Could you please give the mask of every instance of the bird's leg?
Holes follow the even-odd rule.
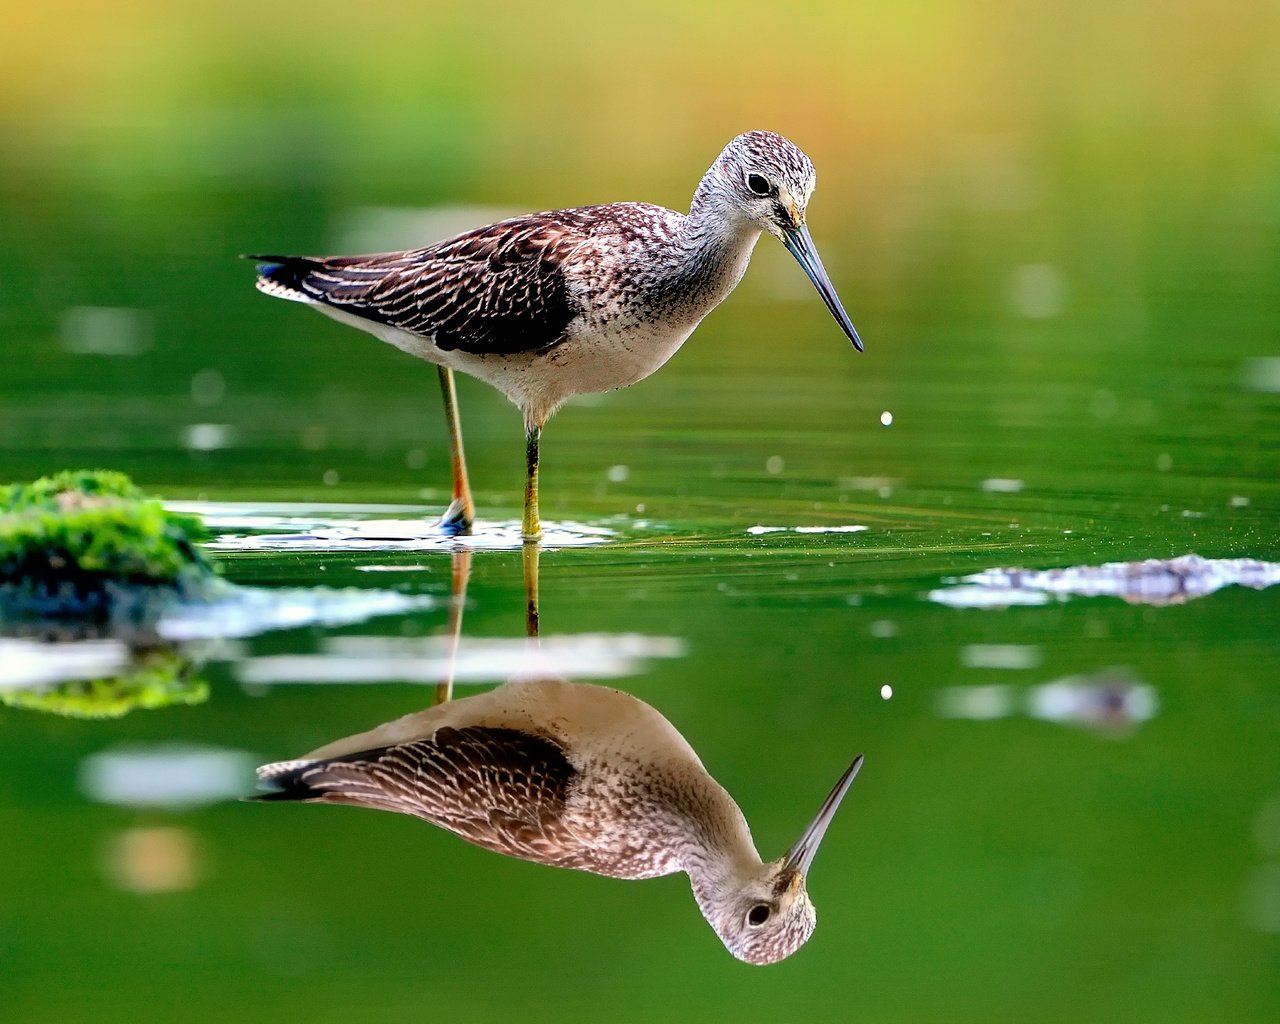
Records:
[[[538,509],[538,480],[539,446],[541,425],[527,425],[526,440],[526,480],[524,510],[522,528],[523,539],[526,543],[537,542],[541,535],[541,526]]]
[[[467,535],[471,533],[474,517],[474,506],[466,467],[453,370],[447,367],[437,366],[449,432],[453,491],[452,502],[440,520],[439,528],[451,535]]]
[[[467,588],[471,569],[472,551],[467,547],[459,547],[452,556],[451,593],[448,620],[448,634],[445,678],[435,687],[435,703],[440,704],[452,699],[455,666],[461,631]]]
[[[540,634],[539,596],[539,566],[540,546],[536,544],[524,544],[523,549],[523,564],[526,599],[526,636],[531,641],[536,642]]]

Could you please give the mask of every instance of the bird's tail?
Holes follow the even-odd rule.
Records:
[[[317,802],[351,804],[396,810],[401,809],[389,802],[379,784],[371,775],[371,770],[387,749],[379,748],[322,759],[302,759],[271,763],[258,768],[257,773],[261,792],[249,799],[266,802]]]
[[[261,792],[249,799],[256,801],[270,802],[285,801],[305,801],[319,799],[324,796],[324,792],[313,787],[308,780],[308,775],[315,776],[312,770],[320,763],[312,760],[295,760],[272,763],[259,767],[257,773]]]
[[[305,289],[304,283],[309,275],[323,266],[319,261],[306,257],[275,255],[247,255],[242,258],[259,261],[258,276],[255,284],[258,290],[273,297],[308,303],[316,302],[316,298]]]

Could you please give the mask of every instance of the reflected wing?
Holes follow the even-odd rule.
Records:
[[[327,305],[366,319],[432,339],[441,350],[458,350],[479,355],[544,351],[562,341],[566,327],[581,311],[568,290],[563,265],[588,236],[580,219],[548,213],[521,217],[486,226],[424,249],[370,256],[330,257],[251,256],[269,263],[259,270],[258,288],[269,295]]]
[[[564,821],[565,802],[576,775],[561,747],[547,739],[511,729],[477,727],[439,728],[430,738],[321,761],[284,762],[259,768],[259,777],[277,789],[258,798],[269,801],[305,801],[357,805],[413,815],[444,828],[484,848],[520,858],[554,865],[573,866],[580,844]]]

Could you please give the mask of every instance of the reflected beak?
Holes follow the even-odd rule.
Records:
[[[863,351],[863,344],[843,307],[817,252],[806,225],[782,229],[782,240],[788,250],[802,267],[837,322],[858,351]]]
[[[863,756],[859,755],[841,777],[822,805],[818,813],[799,839],[784,856],[784,864],[802,876],[806,875],[824,835],[849,787],[856,776],[863,762]]]

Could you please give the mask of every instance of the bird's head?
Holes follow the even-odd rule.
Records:
[[[818,254],[805,223],[807,207],[816,185],[816,173],[811,159],[787,138],[773,132],[757,130],[737,135],[722,151],[712,168],[721,195],[737,215],[755,227],[778,238],[800,264],[843,331],[860,352],[863,345],[840,301]]]
[[[758,965],[772,964],[788,957],[808,940],[815,928],[816,913],[807,893],[804,875],[780,860],[762,866],[760,872],[728,892],[714,897],[703,904],[702,910],[728,950],[739,960]]]
[[[695,894],[703,913],[728,950],[740,960],[758,965],[775,963],[791,955],[809,939],[815,928],[816,912],[806,890],[806,875],[829,824],[862,763],[861,754],[845,772],[824,802],[818,813],[786,855],[728,883],[695,885]]]
[[[715,170],[740,213],[761,229],[783,240],[787,231],[794,231],[804,226],[806,209],[816,183],[816,173],[810,158],[783,136],[767,131],[752,131],[737,136],[724,149],[717,160]]]

